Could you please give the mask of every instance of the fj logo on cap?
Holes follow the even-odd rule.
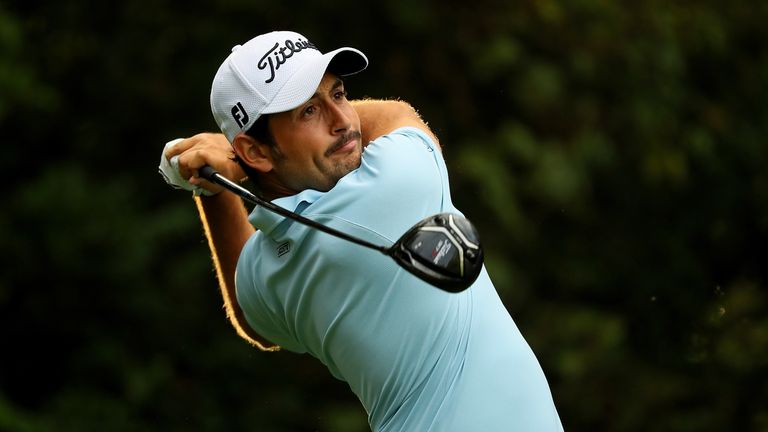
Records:
[[[295,54],[304,50],[309,49],[319,50],[311,42],[302,40],[300,37],[297,41],[286,40],[281,48],[279,43],[275,43],[273,47],[264,54],[257,64],[260,71],[269,68],[270,76],[265,82],[267,84],[273,81],[275,77],[276,70],[290,58]]]
[[[247,113],[243,107],[241,102],[239,102],[231,108],[231,113],[235,121],[238,125],[241,128],[249,122],[249,117]]]

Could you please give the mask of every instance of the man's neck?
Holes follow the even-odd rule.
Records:
[[[258,190],[260,196],[264,199],[270,201],[280,198],[294,195],[299,192],[288,188],[276,179],[274,175],[262,174],[254,182]]]

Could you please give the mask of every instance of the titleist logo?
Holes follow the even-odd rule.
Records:
[[[276,71],[290,58],[295,54],[304,50],[309,49],[319,50],[311,42],[300,39],[296,41],[286,40],[281,48],[280,43],[276,43],[273,47],[264,54],[257,64],[259,70],[269,69],[270,75],[264,83],[269,83],[274,80]]]

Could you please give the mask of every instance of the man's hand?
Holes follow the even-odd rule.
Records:
[[[224,188],[199,177],[198,170],[207,164],[227,178],[235,181],[239,181],[245,178],[245,174],[237,162],[233,161],[234,153],[230,144],[222,134],[202,133],[166,146],[162,156],[167,163],[161,160],[161,172],[168,183],[175,187],[194,191],[196,195],[200,194],[211,195],[221,192]],[[173,170],[170,174],[167,170]]]

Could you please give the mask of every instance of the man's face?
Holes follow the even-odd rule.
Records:
[[[342,81],[332,74],[326,73],[312,98],[300,106],[290,111],[271,115],[270,120],[270,128],[277,145],[277,150],[274,162],[274,174],[284,186],[296,192],[308,189],[324,191],[330,190],[342,177],[360,166],[362,150],[359,116],[347,99]]]

